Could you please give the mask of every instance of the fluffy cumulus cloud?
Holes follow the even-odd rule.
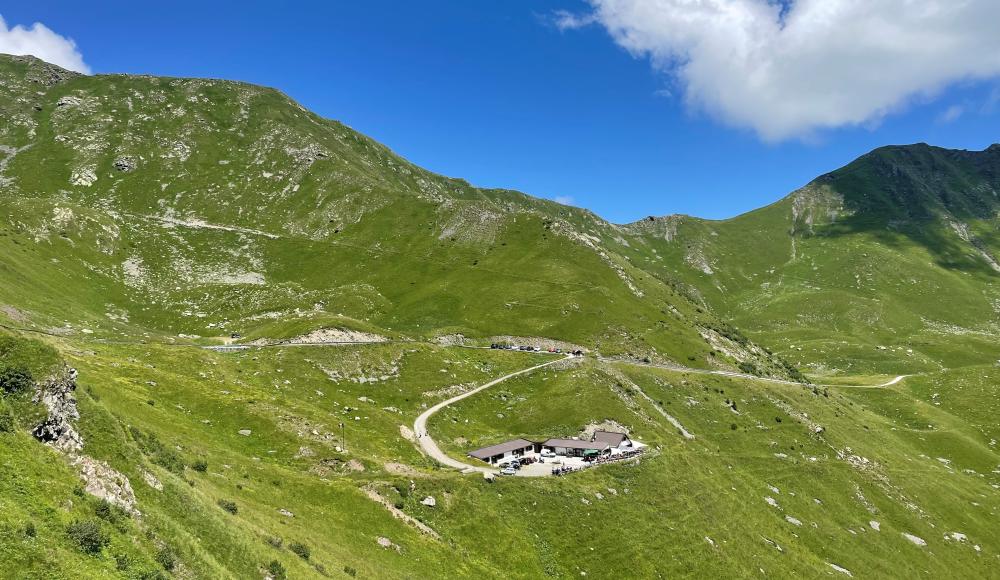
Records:
[[[73,40],[55,33],[43,24],[39,23],[26,27],[20,25],[9,27],[4,19],[0,15],[0,53],[19,55],[31,55],[56,65],[72,70],[89,74],[90,70],[83,60],[82,56]]]
[[[769,141],[808,136],[821,129],[873,123],[916,99],[929,99],[949,85],[961,81],[988,79],[1000,75],[1000,0],[589,0],[593,10],[582,14],[556,13],[556,24],[564,30],[599,22],[619,44],[636,57],[646,58],[676,81],[679,92],[691,107],[705,111],[732,125],[750,128]]]

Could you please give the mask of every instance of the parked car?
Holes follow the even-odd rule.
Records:
[[[511,476],[516,474],[516,470],[512,467],[508,466],[501,469],[500,474],[502,475],[506,475]]]
[[[542,450],[540,454],[542,458],[552,458],[556,457],[556,455],[554,451],[546,449],[547,450]]]

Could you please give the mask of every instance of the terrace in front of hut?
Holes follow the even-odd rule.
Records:
[[[570,438],[553,438],[542,441],[533,441],[521,438],[515,439],[469,452],[468,456],[500,468],[502,474],[528,476],[559,475],[599,465],[633,458],[643,453],[646,446],[640,442],[632,440],[626,433],[607,431],[596,431],[590,439]]]

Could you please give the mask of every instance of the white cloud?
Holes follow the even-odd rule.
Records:
[[[579,14],[564,10],[555,10],[552,21],[558,29],[562,31],[569,30],[573,30],[586,27],[596,23],[597,19],[595,15],[591,14]]]
[[[945,110],[938,118],[939,122],[947,124],[947,123],[951,123],[959,119],[965,113],[965,108],[961,105],[952,105]]]
[[[575,206],[575,199],[571,196],[557,196],[552,200],[557,203],[568,206]]]
[[[40,59],[67,69],[89,74],[91,69],[85,64],[82,56],[73,40],[55,33],[43,24],[37,22],[27,28],[20,25],[8,28],[6,21],[0,15],[0,53],[19,55],[32,55]]]
[[[594,10],[582,15],[556,17],[564,29],[586,25],[592,18],[606,28],[616,42],[637,57],[649,59],[656,68],[671,75],[689,107],[706,112],[729,124],[752,129],[767,141],[809,136],[818,130],[846,126],[870,126],[915,99],[928,100],[956,81],[988,79],[1000,75],[1000,0],[588,0]]]

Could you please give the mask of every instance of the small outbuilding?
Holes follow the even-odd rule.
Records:
[[[598,430],[593,435],[591,441],[597,443],[606,443],[611,449],[628,449],[633,447],[633,443],[626,433]]]
[[[539,444],[523,439],[516,439],[510,441],[486,447],[469,452],[468,456],[476,458],[486,462],[492,465],[499,463],[506,459],[510,459],[523,456],[527,453],[538,451]]]

